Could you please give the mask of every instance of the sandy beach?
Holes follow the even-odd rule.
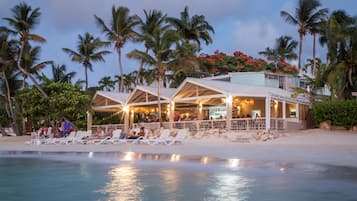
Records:
[[[186,156],[202,156],[215,157],[227,159],[234,158],[240,159],[273,161],[317,163],[344,166],[350,166],[357,167],[357,133],[349,131],[328,131],[317,129],[311,130],[296,131],[285,134],[287,135],[274,140],[263,142],[256,141],[249,143],[232,142],[225,138],[211,138],[196,140],[198,139],[187,139],[184,144],[180,144],[169,146],[162,145],[128,144],[120,144],[114,145],[110,144],[102,145],[82,145],[78,144],[70,145],[26,145],[24,142],[30,139],[30,136],[8,137],[0,137],[0,151],[32,151],[55,152],[128,152],[128,151],[140,153],[157,153],[178,154]]]

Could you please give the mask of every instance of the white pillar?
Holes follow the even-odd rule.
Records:
[[[283,125],[284,130],[286,127],[286,101],[284,101],[286,100],[282,101],[282,111]]]
[[[130,110],[129,112],[129,108],[128,106],[124,106],[123,108],[124,116],[124,132],[127,133],[129,132],[129,120],[130,116],[129,114]]]
[[[226,102],[225,100],[226,104],[226,129],[229,130],[231,129],[231,125],[232,113],[232,100],[233,100],[231,95],[230,94],[227,98],[226,96]]]
[[[86,112],[87,116],[87,130],[91,130],[92,124],[92,114],[88,111]]]
[[[296,107],[296,118],[299,123],[299,115],[300,117],[299,110],[299,105],[297,102]]]
[[[269,96],[266,97],[265,106],[265,116],[266,116],[265,120],[266,130],[268,131],[270,128],[271,112],[271,97]]]
[[[169,111],[169,128],[172,129],[173,127],[174,118],[175,104],[173,101],[170,101],[169,108],[168,107]]]

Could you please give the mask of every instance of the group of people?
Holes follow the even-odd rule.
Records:
[[[47,138],[51,137],[52,131],[54,135],[54,137],[58,138],[63,137],[67,137],[74,129],[73,124],[69,121],[68,117],[63,117],[60,125],[57,130],[53,131],[51,125],[47,126],[43,123],[41,123],[41,126],[38,131],[38,135],[41,137],[43,137]]]

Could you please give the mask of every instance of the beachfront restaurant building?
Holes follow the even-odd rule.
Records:
[[[158,94],[157,87],[137,86],[131,94],[124,94],[109,92],[97,92],[92,101],[93,110],[98,111],[105,109],[109,111],[115,110],[124,113],[124,123],[116,126],[125,130],[133,126],[142,126],[152,129],[157,129],[161,126],[168,128],[187,128],[194,132],[211,129],[235,130],[239,131],[256,130],[274,130],[297,129],[304,128],[304,123],[309,109],[310,103],[308,98],[301,94],[293,98],[294,92],[291,87],[299,87],[303,84],[298,76],[271,73],[267,72],[240,72],[225,75],[205,78],[186,78],[182,84],[177,88],[161,88],[160,93],[160,103],[163,122],[162,126],[158,121]]]

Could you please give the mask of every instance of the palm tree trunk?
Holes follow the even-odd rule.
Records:
[[[315,75],[316,77],[316,33],[313,33],[313,62],[312,71],[311,71],[314,77]]]
[[[302,50],[302,46],[303,36],[301,32],[299,35],[299,41],[300,39],[299,44],[299,52],[298,65],[299,71],[301,68],[301,60]]]
[[[157,93],[158,103],[158,111],[160,126],[161,128],[163,124],[161,116],[161,104],[160,97],[160,93],[161,89],[160,91],[161,85],[161,77],[159,74],[158,83]]]
[[[6,110],[10,112],[11,122],[12,120],[11,124],[13,129],[16,134],[16,135],[20,135],[20,134],[16,121],[16,117],[13,110],[13,104],[11,98],[9,85],[7,80],[5,72],[2,72],[3,79],[5,83],[7,94],[6,96],[8,104],[8,110]]]
[[[144,60],[141,60],[141,61],[138,71],[135,81],[136,85],[140,84],[139,83],[140,73],[143,68],[144,62]],[[149,49],[147,48],[146,47],[145,53],[148,54]]]
[[[86,81],[85,85],[86,83],[85,87],[85,91],[87,91],[88,87],[88,71],[87,73],[88,69],[88,66],[86,65],[84,66],[85,70],[85,83]]]
[[[119,85],[119,89],[118,87],[119,92],[123,92],[123,80],[124,82],[123,68],[121,60],[121,52],[120,48],[117,48],[118,59],[119,67],[120,75],[121,79]]]
[[[29,77],[37,89],[47,98],[48,98],[48,96],[45,92],[40,86],[34,77],[23,68],[22,68],[21,64],[21,60],[23,52],[24,47],[25,45],[25,41],[22,41],[21,44],[20,52],[18,56],[17,66],[22,73],[27,77]]]

